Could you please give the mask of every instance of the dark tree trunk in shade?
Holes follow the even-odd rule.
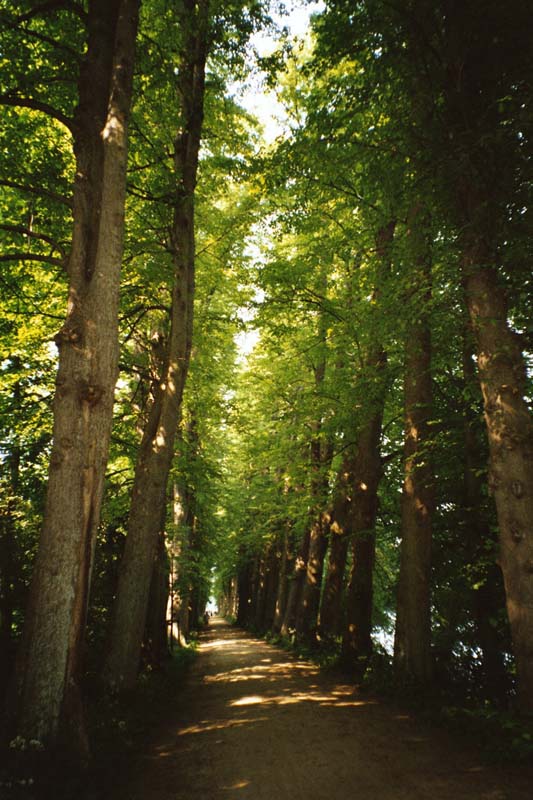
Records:
[[[330,530],[328,566],[320,610],[319,629],[321,636],[334,638],[339,635],[342,628],[342,616],[344,589],[344,582],[348,552],[348,537],[343,533],[336,532],[331,526]]]
[[[335,637],[342,631],[342,622],[341,618],[344,593],[344,582],[350,536],[352,532],[352,489],[354,482],[353,472],[355,455],[354,448],[350,447],[345,451],[336,481],[334,500],[329,529],[329,549],[328,566],[320,610],[320,619],[319,623],[321,636],[328,637]]]
[[[257,631],[264,631],[264,625],[266,601],[268,564],[268,553],[263,552],[262,556],[258,560],[257,574],[255,592],[256,597],[254,607],[254,615],[253,626]]]
[[[487,544],[496,539],[492,531],[484,492],[483,463],[486,448],[480,448],[480,419],[474,408],[467,403],[464,413],[464,498],[463,502],[465,535],[473,573],[479,577],[472,591],[472,609],[477,631],[477,637],[482,653],[484,686],[487,697],[504,700],[509,690],[509,676],[505,665],[504,652],[508,647],[494,622],[505,607],[505,595],[500,567],[494,562],[487,564]],[[463,377],[467,397],[478,395],[481,404],[481,394],[473,356],[473,344],[471,332],[468,326],[463,337]]]
[[[143,648],[143,660],[154,667],[160,666],[170,655],[167,625],[167,611],[169,595],[169,560],[166,547],[165,534],[163,528],[160,533],[150,589],[149,601]]]
[[[280,572],[275,607],[274,617],[272,627],[273,632],[280,633],[283,623],[288,600],[290,576],[293,574],[295,557],[294,552],[294,546],[290,529],[285,532],[282,550],[280,566]]]
[[[354,671],[363,669],[372,649],[371,639],[373,599],[373,576],[375,553],[375,526],[378,503],[378,489],[381,476],[380,440],[385,393],[383,372],[385,367],[385,357],[383,351],[375,358],[376,381],[379,385],[374,400],[374,413],[359,432],[356,450],[348,472],[352,483],[349,527],[352,564],[346,599],[346,614],[342,639],[341,660],[345,668]]]
[[[294,568],[290,578],[287,602],[283,621],[280,632],[282,636],[288,636],[294,632],[296,621],[296,617],[306,575],[306,568],[309,550],[310,534],[310,530],[307,529],[300,544],[297,555],[294,562]]]
[[[252,575],[253,565],[251,561],[245,560],[241,565],[238,571],[237,582],[238,601],[237,620],[237,624],[241,627],[247,627],[251,620],[252,586]]]
[[[250,620],[250,625],[254,625],[257,618],[258,608],[262,600],[261,596],[262,590],[261,565],[261,556],[257,555],[253,560],[253,565],[251,573],[251,587]]]
[[[417,293],[415,299],[417,307],[406,334],[404,394],[405,409],[404,480],[402,499],[402,537],[394,651],[394,668],[397,682],[427,685],[432,675],[430,590],[431,586],[431,547],[434,479],[431,461],[431,433],[429,425],[432,409],[431,354],[431,336],[429,314],[431,271],[428,215],[417,205],[410,212],[408,223],[408,243],[411,260],[411,284]]]
[[[54,402],[54,426],[45,511],[39,549],[31,586],[13,699],[14,734],[54,747],[61,740],[61,750],[83,761],[88,751],[79,685],[79,680],[95,538],[99,521],[113,412],[114,390],[118,372],[118,302],[123,245],[128,119],[131,100],[138,0],[93,0],[87,12],[88,45],[79,76],[79,102],[72,125],[76,170],[73,200],[73,234],[68,266],[69,295],[66,321],[55,338],[60,353]]]
[[[277,541],[274,541],[269,549],[267,561],[264,613],[262,625],[265,631],[272,630],[275,614],[278,591],[278,587],[280,579],[281,553],[280,547]]]

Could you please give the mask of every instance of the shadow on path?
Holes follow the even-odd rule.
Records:
[[[216,618],[201,639],[199,656],[182,692],[168,703],[176,706],[175,721],[159,731],[150,750],[132,768],[129,785],[123,788],[122,800],[348,800],[531,800],[532,772],[508,768],[500,770],[483,765],[472,754],[459,751],[443,732],[435,731],[398,710],[359,695],[353,686],[336,682],[308,662],[296,660],[281,649],[254,638]]]

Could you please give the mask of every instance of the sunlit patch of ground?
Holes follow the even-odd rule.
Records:
[[[221,671],[211,675],[206,675],[204,679],[205,683],[234,682],[252,680],[284,680],[289,678],[293,678],[297,675],[304,675],[310,677],[318,674],[318,669],[305,664],[301,664],[297,662],[291,661],[289,662],[280,662],[269,666],[267,672],[264,665],[260,664],[249,667],[242,667],[226,671]]]
[[[338,708],[357,707],[365,706],[369,705],[369,701],[360,699],[356,700],[352,699],[341,700],[336,696],[331,693],[325,694],[307,691],[309,692],[292,692],[289,696],[285,695],[272,696],[256,695],[244,696],[229,703],[231,707],[258,705],[278,705],[282,706],[305,702],[317,703],[322,706],[333,706]],[[354,694],[350,692],[346,697],[350,697]]]
[[[259,722],[265,721],[267,717],[256,717],[252,718],[231,719],[216,721],[207,721],[196,725],[183,728],[176,732],[179,737],[188,735],[203,733],[219,730],[223,730],[240,726],[253,724]]]

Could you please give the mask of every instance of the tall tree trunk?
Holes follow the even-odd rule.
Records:
[[[402,537],[394,651],[394,669],[398,681],[423,685],[430,681],[432,673],[430,592],[431,576],[431,548],[433,497],[433,474],[429,449],[431,438],[429,424],[432,402],[431,363],[431,335],[429,321],[429,306],[431,279],[428,220],[427,216],[418,205],[412,209],[409,216],[408,243],[412,260],[411,285],[423,293],[414,295],[419,309],[406,334],[404,395],[405,407],[404,483],[402,497]]]
[[[347,525],[351,543],[352,566],[348,585],[346,603],[346,616],[342,639],[341,660],[345,668],[357,672],[363,669],[372,650],[373,575],[375,555],[375,528],[378,503],[378,489],[382,471],[381,467],[380,446],[383,410],[385,400],[384,371],[386,361],[384,351],[371,357],[375,374],[376,389],[373,400],[373,414],[363,425],[358,436],[356,450],[349,471],[351,485],[350,519]]]
[[[355,452],[349,462],[345,480],[351,487],[347,526],[351,542],[350,546],[352,566],[347,590],[346,611],[342,640],[341,659],[345,669],[358,673],[362,671],[371,652],[372,646],[371,638],[373,599],[373,575],[375,548],[375,524],[378,502],[377,492],[381,475],[380,442],[383,411],[386,393],[385,371],[386,357],[379,329],[379,301],[382,285],[391,267],[391,250],[397,221],[392,219],[378,228],[376,235],[376,285],[373,292],[375,302],[371,325],[371,341],[368,347],[364,385],[366,393],[367,419],[362,421],[357,436]]]
[[[507,306],[504,290],[499,286],[486,243],[470,230],[463,235],[463,272],[469,312],[476,340],[479,377],[483,396],[490,455],[489,485],[495,499],[499,528],[500,564],[504,579],[507,606],[517,670],[521,709],[533,711],[533,538],[529,533],[530,521],[533,515],[533,423],[524,394],[526,383],[526,370],[518,338],[509,328],[507,320]]]
[[[184,0],[181,21],[185,40],[178,77],[183,125],[175,140],[175,171],[177,184],[170,247],[175,267],[170,318],[170,331],[164,371],[155,390],[155,396],[141,444],[135,474],[125,551],[121,566],[117,596],[113,614],[111,643],[104,670],[105,680],[109,685],[124,688],[132,687],[136,683],[155,551],[157,546],[159,510],[166,502],[166,488],[174,450],[174,442],[180,414],[182,397],[188,370],[192,341],[193,304],[195,275],[194,199],[203,116],[208,23],[208,0]]]
[[[38,555],[33,577],[17,676],[16,732],[26,739],[35,739],[54,746],[62,729],[66,748],[84,757],[88,748],[82,716],[79,688],[79,673],[95,537],[99,517],[112,420],[114,389],[118,373],[118,302],[123,243],[128,114],[130,107],[138,7],[138,0],[93,0],[88,9],[88,49],[79,78],[79,102],[73,125],[76,172],[73,203],[74,226],[69,266],[69,297],[66,321],[55,339],[60,353],[54,404],[54,425],[45,513]]]
[[[507,607],[517,671],[519,706],[523,711],[533,712],[533,536],[530,531],[533,512],[533,420],[526,399],[527,371],[520,341],[509,325],[506,293],[499,278],[497,250],[507,215],[513,186],[502,193],[500,181],[501,157],[509,155],[511,175],[517,167],[522,143],[507,140],[508,155],[504,150],[502,133],[505,118],[500,112],[500,98],[513,93],[515,102],[526,96],[519,72],[525,65],[519,59],[524,51],[523,44],[513,49],[513,39],[524,29],[521,4],[502,7],[502,17],[489,16],[473,50],[467,26],[471,18],[468,4],[446,2],[443,30],[443,60],[446,70],[442,109],[449,142],[453,142],[453,152],[449,152],[449,172],[453,176],[450,188],[454,205],[448,207],[459,230],[458,239],[462,254],[462,276],[474,338],[489,446],[489,486],[494,496],[498,520],[500,553],[499,558],[504,580]],[[488,82],[485,66],[497,51],[503,56],[499,81]]]

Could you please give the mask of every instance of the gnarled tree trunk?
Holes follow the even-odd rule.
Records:
[[[73,202],[74,227],[69,265],[69,297],[66,321],[56,337],[59,359],[54,406],[54,429],[44,521],[31,590],[17,676],[16,732],[26,739],[36,739],[48,745],[55,745],[61,732],[65,747],[83,758],[88,749],[82,717],[79,687],[79,673],[95,537],[99,517],[112,420],[114,392],[118,371],[118,298],[123,245],[125,184],[127,153],[127,127],[131,95],[138,8],[138,0],[93,0],[88,9],[88,49],[79,78],[79,102],[73,125],[76,177]]]

